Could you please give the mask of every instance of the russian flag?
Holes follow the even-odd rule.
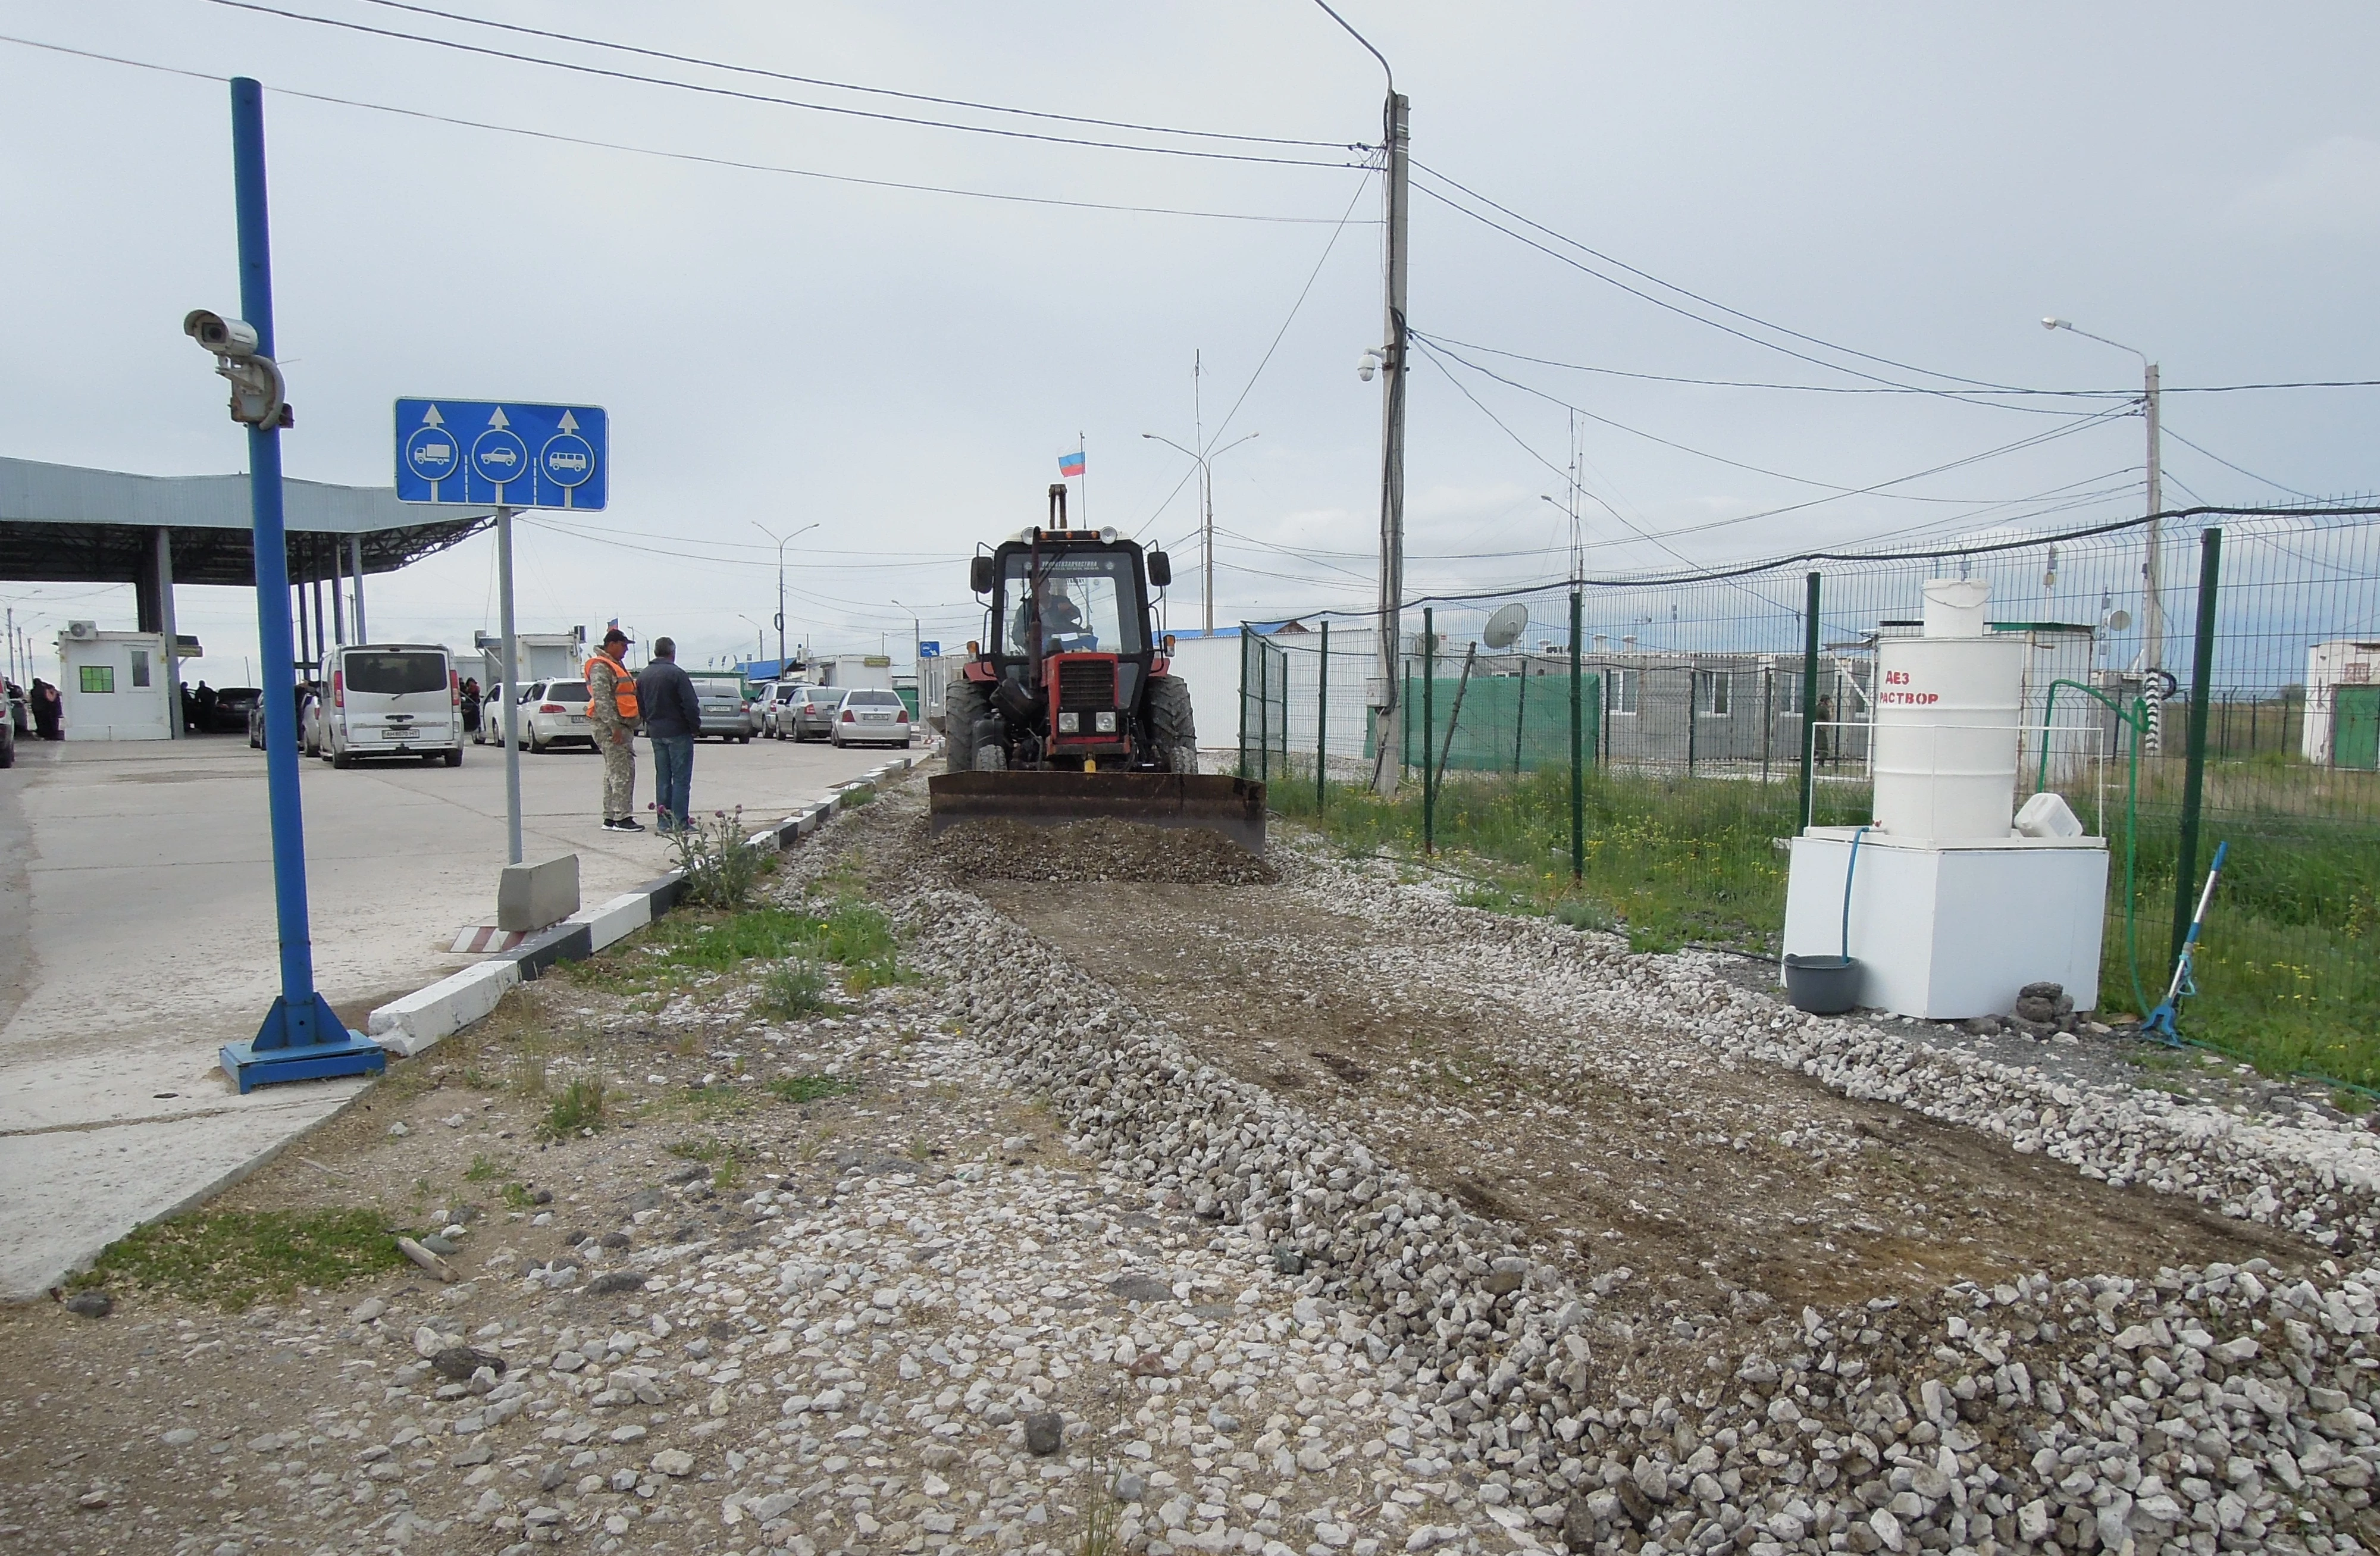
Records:
[[[1086,453],[1079,450],[1072,454],[1061,456],[1059,461],[1062,479],[1071,479],[1084,476],[1086,472]]]

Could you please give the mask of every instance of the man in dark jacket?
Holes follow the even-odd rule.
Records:
[[[638,674],[637,693],[650,743],[655,771],[657,829],[664,833],[681,831],[688,825],[691,769],[695,740],[700,732],[701,717],[698,695],[688,675],[674,663],[674,640],[664,636],[654,640],[652,660]]]

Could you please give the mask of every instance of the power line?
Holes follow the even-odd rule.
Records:
[[[1414,166],[1469,198],[1560,243],[1658,286],[1756,326],[1819,347],[1900,371],[1986,391],[2022,392],[2010,386],[1926,369],[1844,346],[1770,322],[1685,288],[1594,249],[1505,206],[1435,169],[1417,163]],[[1836,371],[1853,371],[1837,364],[1820,363]],[[1717,328],[1716,322],[1704,320]]]
[[[609,151],[701,165],[909,192],[924,192],[999,202],[1135,214],[1153,214],[1279,225],[1332,225],[1334,219],[1150,206],[1045,197],[862,176],[692,152],[679,152],[458,116],[337,95],[278,87],[267,89],[277,96],[363,110],[413,119],[555,143]],[[229,77],[0,33],[0,43],[188,79],[221,83]]]
[[[508,32],[768,79],[913,102],[1096,128],[1191,138],[1330,150],[1354,149],[1334,141],[1193,129],[1062,114],[815,78],[491,19],[397,0],[362,0],[365,4]]]
[[[1937,393],[1924,388],[1886,384],[1832,385],[1706,378],[1640,371],[1550,359],[1439,335],[1442,344],[1549,368],[1634,380],[1695,386],[1725,387],[1839,395],[1925,395]],[[2275,382],[2190,386],[2162,385],[2161,394],[2227,394],[2257,391],[2380,387],[2380,381],[2333,381]],[[2033,388],[1993,391],[1998,394],[2039,397],[2140,399],[2142,391],[2136,387],[2115,389],[2058,390]]]
[[[1290,166],[1341,167],[1358,164],[1111,141],[920,117],[802,100],[568,61],[285,9],[251,0],[207,0],[215,6],[366,35],[417,43],[478,56],[535,66],[583,76],[662,87],[721,99],[786,107],[874,121],[944,129],[995,138],[1200,160]]]
[[[2162,435],[2168,436],[2231,470],[2283,492],[2311,501],[2317,500],[2313,494],[2305,492],[2250,471],[2214,453],[2180,433],[2166,423],[2162,428]]]
[[[1890,492],[1888,488],[2061,437],[2107,419],[2131,415],[2130,406],[2111,407],[2095,413],[2058,413],[2074,418],[2068,426],[2044,432],[1985,452],[1884,482],[1856,487],[1793,475],[1741,461],[1658,436],[1597,414],[1471,361],[1418,332],[1409,332],[1433,359],[1451,360],[1512,388],[1551,403],[1587,419],[1664,446],[1742,470],[1824,489],[1839,495],[1883,494],[1901,501],[1930,503],[1966,503],[1973,500]],[[1787,507],[1771,512],[1794,511]]]

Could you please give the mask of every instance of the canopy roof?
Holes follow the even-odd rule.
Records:
[[[254,587],[249,477],[242,475],[155,477],[0,457],[0,580],[42,582],[140,582],[152,564],[157,529],[170,530],[175,583]],[[459,542],[492,523],[493,513],[399,504],[392,489],[346,487],[297,480],[284,480],[289,577],[295,582],[331,578],[344,563],[347,539],[359,541],[365,573],[386,573]]]

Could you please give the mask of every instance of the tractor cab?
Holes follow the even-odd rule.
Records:
[[[970,645],[964,678],[980,687],[997,727],[978,732],[977,748],[998,746],[998,762],[1014,768],[1172,770],[1148,716],[1151,681],[1167,674],[1165,645],[1156,635],[1150,590],[1171,582],[1169,559],[1108,529],[1095,531],[1064,528],[1062,486],[1052,491],[1054,528],[1033,527],[975,560],[970,583],[988,599],[987,637]]]

